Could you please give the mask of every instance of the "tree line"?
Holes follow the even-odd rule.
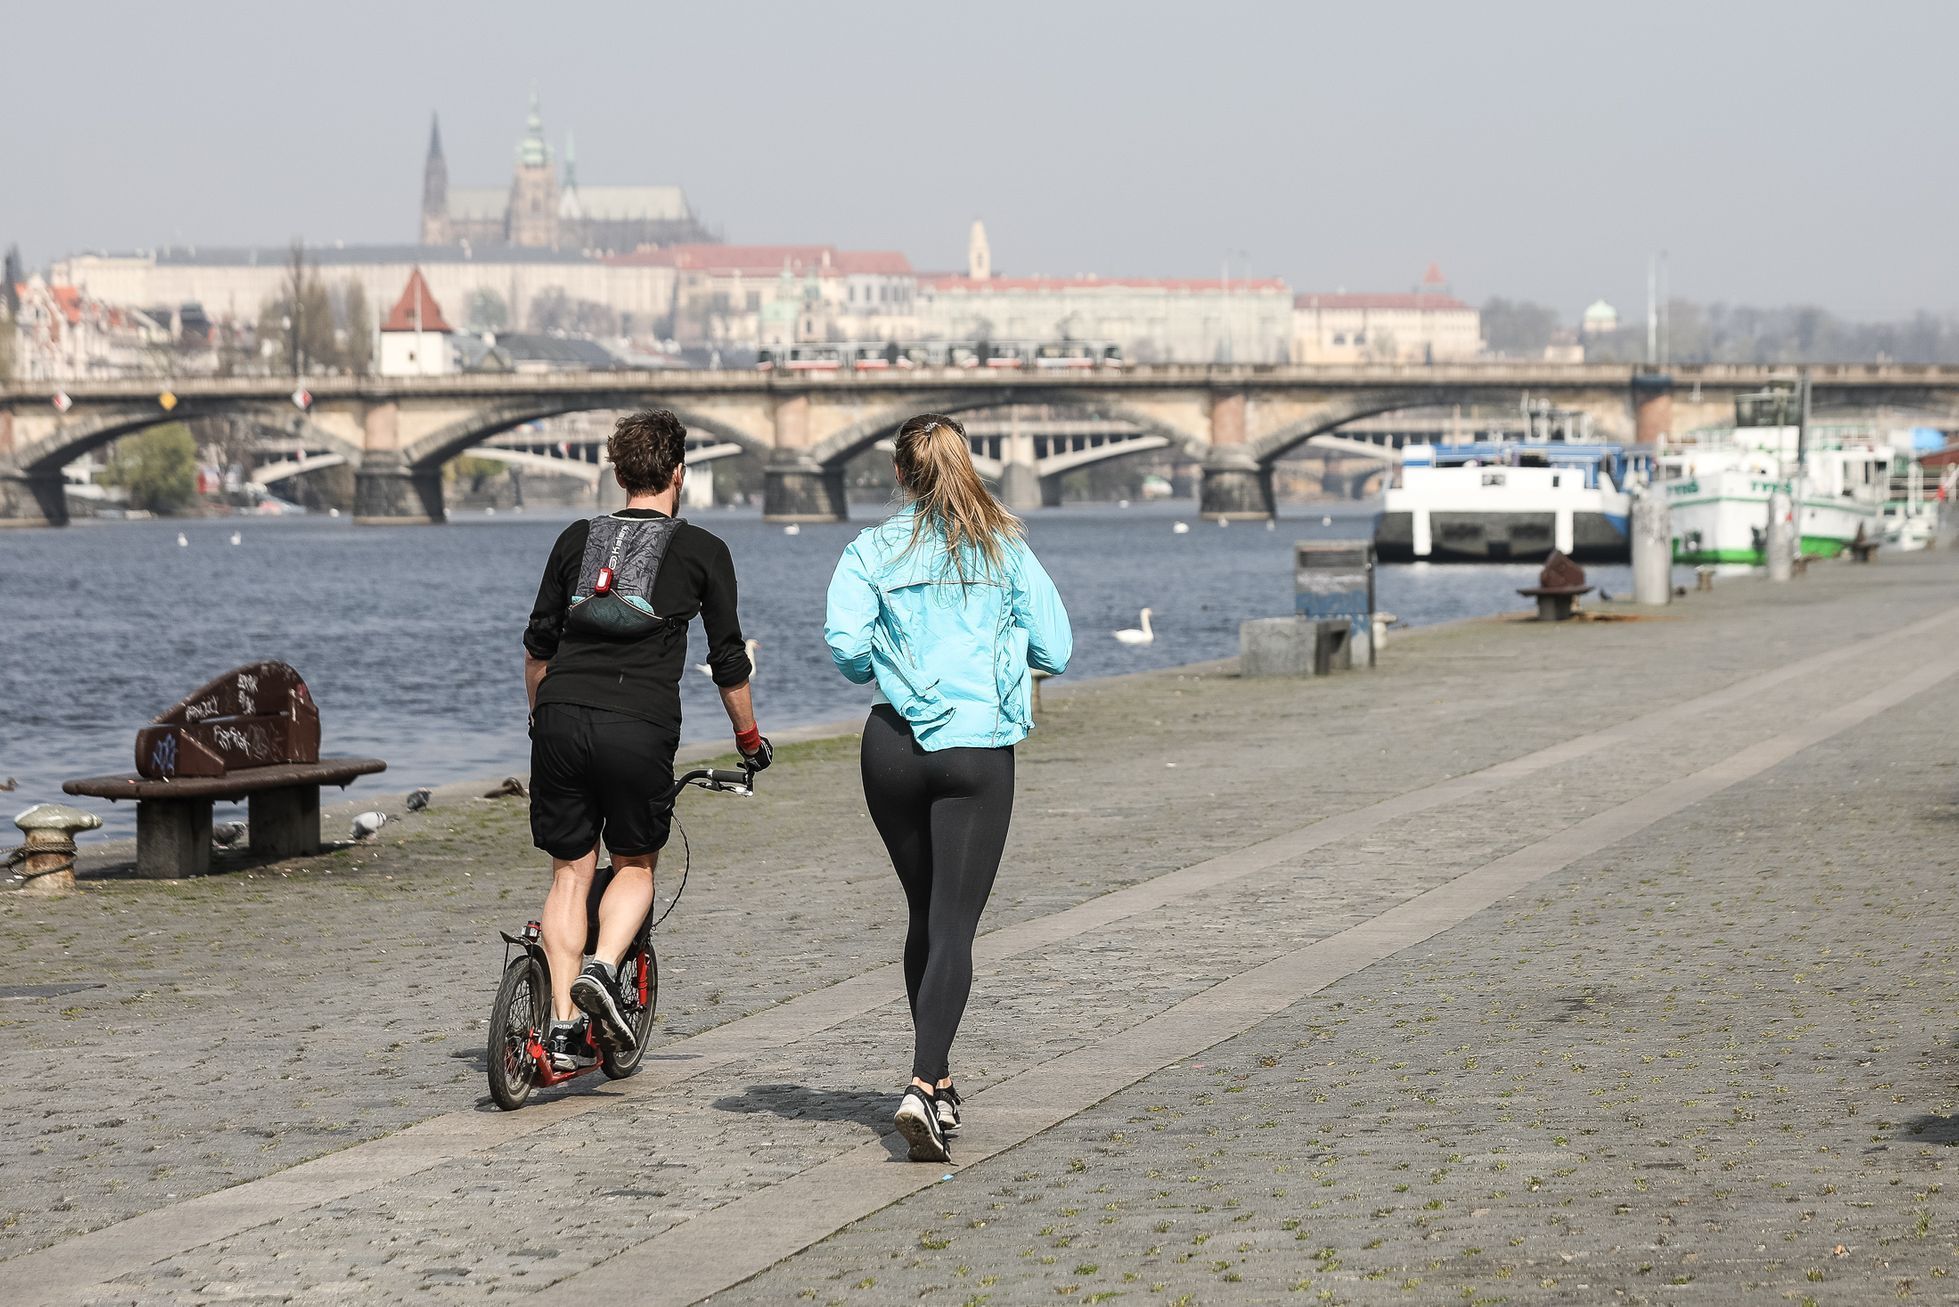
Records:
[[[1959,364],[1959,318],[1922,311],[1900,321],[1854,322],[1813,304],[1768,308],[1722,303],[1704,304],[1677,298],[1667,303],[1664,332],[1667,358],[1677,363],[1793,364],[1811,362],[1879,362]],[[1482,305],[1482,329],[1490,352],[1511,357],[1541,357],[1547,348],[1570,334],[1555,309],[1539,304],[1496,297]],[[1647,333],[1644,319],[1582,339],[1586,361],[1634,363],[1647,360]]]

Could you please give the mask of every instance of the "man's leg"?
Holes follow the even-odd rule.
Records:
[[[540,920],[541,941],[549,966],[553,1018],[559,1021],[575,1021],[578,1013],[570,998],[570,985],[580,971],[588,927],[587,904],[599,852],[595,846],[592,851],[573,861],[552,858],[553,882]],[[611,902],[608,894],[603,902]]]
[[[653,906],[655,873],[658,852],[638,855],[613,855],[614,874],[601,899],[599,913],[599,934],[596,957],[616,970]]]

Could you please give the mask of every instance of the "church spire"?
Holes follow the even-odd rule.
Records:
[[[431,131],[425,164],[421,219],[421,242],[426,245],[446,244],[448,240],[448,175],[439,129],[439,116],[432,114]]]
[[[518,146],[519,163],[526,167],[543,167],[550,162],[551,152],[544,137],[538,93],[534,87],[531,92],[525,134]]]
[[[575,153],[573,132],[567,130],[564,158],[564,169],[562,187],[565,191],[570,191],[576,188],[575,169]]]

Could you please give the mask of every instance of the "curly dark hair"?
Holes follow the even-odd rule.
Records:
[[[686,429],[671,411],[663,409],[645,409],[620,418],[607,442],[607,455],[629,495],[659,494],[672,484],[676,471],[683,464]]]

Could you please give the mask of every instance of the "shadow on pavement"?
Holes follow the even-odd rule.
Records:
[[[890,1131],[890,1116],[895,1098],[892,1094],[863,1090],[840,1091],[777,1083],[752,1085],[738,1095],[725,1096],[714,1101],[713,1106],[718,1110],[740,1113],[770,1113],[784,1118],[858,1123],[880,1135]]]
[[[1902,1138],[1917,1143],[1950,1146],[1959,1145],[1959,1115],[1949,1116],[1926,1114],[1905,1123]]]

